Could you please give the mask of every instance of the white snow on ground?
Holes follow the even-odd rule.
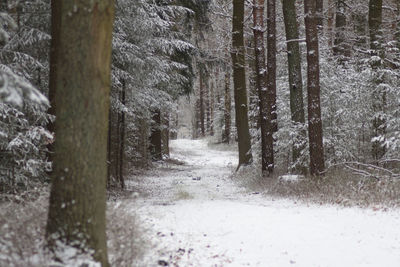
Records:
[[[153,249],[149,250],[138,266],[158,266],[162,264],[172,266],[264,266],[271,267],[298,266],[311,267],[315,266],[350,267],[359,266],[400,267],[400,210],[378,211],[366,209],[298,204],[288,200],[266,198],[249,192],[239,187],[229,178],[237,162],[236,152],[228,151],[219,151],[208,147],[205,140],[178,140],[171,143],[172,157],[186,162],[185,166],[166,164],[148,176],[140,177],[138,182],[131,181],[131,186],[138,187],[143,191],[137,202],[137,214],[149,230],[148,237],[154,245]]]

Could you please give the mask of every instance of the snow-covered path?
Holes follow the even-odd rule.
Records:
[[[236,164],[236,152],[220,151],[209,148],[204,140],[178,140],[171,143],[172,158],[184,161],[185,165],[170,165],[158,169],[149,176],[142,177],[140,182],[132,182],[131,186],[140,187],[142,192],[137,202],[137,213],[145,227],[149,229],[147,236],[155,245],[148,252],[138,266],[243,266],[264,266],[271,267],[298,266],[311,267],[315,266],[350,267],[357,266],[400,267],[400,210],[382,212],[365,209],[299,204],[289,200],[275,200],[252,194],[237,186],[229,177]]]

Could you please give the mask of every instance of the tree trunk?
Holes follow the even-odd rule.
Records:
[[[317,25],[318,31],[319,29],[322,34],[323,26],[324,15],[323,10],[323,1],[325,0],[314,0],[316,3],[316,9]],[[304,0],[306,1],[308,0]]]
[[[120,117],[120,121],[119,125],[120,129],[119,148],[119,180],[121,188],[123,189],[125,188],[125,184],[123,172],[124,162],[125,139],[125,113],[124,109],[121,113]],[[121,102],[124,107],[126,103],[126,84],[125,80],[122,81]]]
[[[106,191],[107,169],[107,141],[111,63],[111,45],[114,10],[114,2],[110,0],[98,1],[94,0],[89,2],[55,1],[53,7],[60,11],[61,18],[60,31],[55,37],[57,46],[53,55],[57,63],[56,76],[54,80],[55,96],[54,100],[57,119],[55,126],[56,137],[49,211],[47,229],[48,247],[53,250],[57,250],[57,240],[87,252],[92,251],[94,258],[104,266],[108,266],[105,227]]]
[[[369,3],[369,21],[368,21],[370,33],[370,48],[373,56],[380,58],[378,59],[371,60],[371,66],[374,71],[376,77],[374,83],[375,83],[375,87],[372,93],[372,99],[373,103],[372,106],[374,114],[373,115],[372,129],[373,133],[373,138],[384,138],[386,133],[386,119],[380,114],[384,113],[386,102],[386,90],[379,85],[384,82],[382,76],[378,73],[382,66],[382,61],[384,57],[382,29],[382,0],[370,0]],[[377,161],[383,157],[386,152],[384,141],[376,140],[372,142],[372,153],[373,159]]]
[[[271,109],[272,131],[277,133],[278,129],[277,115],[276,92],[276,0],[267,0],[267,110]]]
[[[223,142],[230,144],[230,138],[231,118],[231,100],[230,79],[230,73],[228,69],[227,69],[225,73],[225,78],[224,99],[224,125]]]
[[[253,27],[255,46],[255,61],[256,83],[259,99],[259,105],[260,117],[259,121],[261,130],[261,147],[262,171],[264,174],[271,175],[274,169],[273,132],[273,113],[272,115],[273,107],[272,103],[268,97],[272,95],[267,93],[272,89],[268,86],[265,62],[264,35],[263,33],[264,29],[264,0],[253,0],[253,17],[254,27]]]
[[[112,124],[111,107],[109,111],[108,124],[108,132],[107,151],[107,188],[109,188],[111,184],[111,176],[112,158]]]
[[[252,162],[251,142],[250,138],[248,118],[248,111],[245,70],[245,54],[243,30],[244,16],[244,0],[233,0],[232,38],[232,50],[231,54],[232,58],[233,73],[235,106],[236,124],[238,137],[239,155],[239,160],[238,169],[241,165],[245,165]]]
[[[210,122],[210,128],[209,135],[212,136],[214,135],[214,116],[214,84],[216,83],[212,82],[211,81],[210,88]],[[217,78],[218,76],[218,72],[216,76]]]
[[[162,126],[163,124],[162,131],[162,153],[164,159],[164,157],[168,158],[170,157],[169,144],[169,134],[170,136],[169,126],[170,122],[168,113],[165,113],[165,116],[162,116]]]
[[[161,160],[162,158],[162,153],[161,122],[161,113],[159,109],[157,109],[153,111],[153,115],[152,120],[153,121],[151,129],[150,144],[150,149],[153,160]]]
[[[323,141],[320,99],[320,80],[319,75],[320,71],[319,66],[319,53],[318,34],[316,14],[316,6],[314,0],[305,0],[304,2],[306,35],[307,51],[307,70],[308,80],[307,84],[308,106],[308,118],[309,140],[310,164],[310,175],[319,175],[325,170],[324,163]]]
[[[204,77],[202,69],[200,67],[199,74],[200,92],[199,108],[200,116],[200,122],[201,136],[204,137],[205,135],[205,122],[204,97]]]
[[[299,35],[296,11],[295,0],[283,0],[283,11],[286,35],[288,63],[289,82],[290,94],[290,106],[292,122],[296,125],[304,125],[305,121],[305,117],[303,97],[303,87],[301,65],[301,57],[299,43],[297,40],[299,39]],[[292,147],[292,154],[293,162],[295,163],[294,168],[296,172],[305,173],[305,168],[299,162],[301,154],[305,147],[306,143],[303,141],[306,135],[304,131],[296,132],[295,140]]]
[[[336,7],[336,17],[335,28],[336,32],[333,50],[334,54],[340,56],[344,58],[350,56],[350,52],[349,47],[346,43],[346,16],[345,11],[346,7],[345,0],[337,0]]]

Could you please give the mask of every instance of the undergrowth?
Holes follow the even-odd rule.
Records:
[[[287,198],[310,203],[325,204],[336,204],[344,206],[352,206],[382,208],[393,208],[400,207],[400,179],[388,178],[364,177],[343,169],[330,170],[326,175],[319,177],[301,177],[295,181],[287,181],[276,175],[273,177],[264,177],[254,168],[243,168],[233,176],[240,184],[252,191],[258,192],[268,196],[283,198]]]
[[[0,266],[21,267],[35,267],[88,266],[99,266],[91,260],[89,255],[68,255],[68,257],[62,259],[62,263],[54,261],[52,255],[46,250],[45,231],[48,208],[48,202],[49,194],[48,189],[42,189],[41,191],[35,192],[34,197],[29,197],[17,195],[12,195],[8,197],[3,197],[0,203]],[[135,262],[144,254],[144,249],[146,249],[144,237],[144,231],[136,218],[132,199],[123,198],[122,200],[112,201],[108,201],[107,214],[107,225],[108,249],[109,261],[111,266],[135,266]]]

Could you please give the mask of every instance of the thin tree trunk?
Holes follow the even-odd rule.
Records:
[[[161,129],[161,113],[159,109],[153,111],[153,115],[152,119],[153,121],[151,129],[150,144],[150,149],[153,160],[161,160],[162,158],[162,150]]]
[[[199,105],[200,117],[200,122],[201,136],[204,137],[205,135],[205,122],[204,97],[204,77],[202,69],[200,69],[199,72],[200,93],[200,101]]]
[[[108,122],[108,132],[107,151],[107,188],[109,188],[111,184],[111,176],[112,158],[112,152],[111,154],[112,148],[112,118],[111,107],[109,111]]]
[[[333,1],[338,1],[336,0],[328,0],[328,8],[327,27],[327,32],[328,44],[329,48],[333,49],[334,35],[334,24],[335,14],[333,6]]]
[[[237,132],[238,134],[239,158],[238,168],[242,165],[248,164],[252,162],[251,142],[250,138],[248,116],[248,106],[245,71],[245,54],[243,30],[244,16],[244,0],[233,0],[232,38],[232,50],[231,54],[232,58],[234,89],[235,108]]]
[[[108,266],[106,238],[105,231],[106,186],[107,174],[107,142],[109,102],[109,95],[111,80],[111,45],[114,10],[114,2],[110,0],[95,0],[88,2],[54,1],[54,6],[59,12],[61,22],[53,55],[57,63],[56,76],[54,80],[56,111],[57,120],[55,126],[56,137],[49,210],[46,233],[49,249],[56,250],[59,242],[69,245],[87,252],[93,251],[93,257],[104,266]]]
[[[276,94],[276,0],[267,0],[267,111],[271,112],[272,128],[273,133],[278,131],[277,113]],[[268,131],[271,129],[267,129]],[[271,109],[271,111],[268,110]]]
[[[290,100],[291,119],[294,124],[299,126],[305,124],[305,117],[303,95],[303,87],[301,65],[301,57],[299,44],[298,40],[299,36],[295,2],[294,0],[283,0],[283,5],[282,3],[285,26],[287,45],[288,67],[289,78]],[[302,152],[305,148],[306,144],[303,140],[307,134],[304,131],[296,132],[295,140],[292,147],[292,159],[294,163],[294,168],[296,172],[305,173],[305,168],[300,164],[299,160]]]
[[[170,154],[169,147],[169,132],[170,134],[169,127],[170,122],[169,118],[169,114],[165,112],[165,116],[162,116],[162,126],[163,124],[162,133],[162,153],[163,157],[169,158]]]
[[[322,34],[323,26],[324,15],[323,10],[323,4],[324,0],[314,0],[316,3],[316,8],[317,26],[318,29]],[[306,1],[308,0],[304,0]]]
[[[345,0],[337,0],[336,5],[336,17],[335,28],[336,32],[333,50],[334,54],[337,55],[344,57],[349,57],[350,55],[350,51],[348,46],[346,43],[346,33],[345,35],[346,27],[346,16],[345,11],[346,7]]]
[[[262,171],[264,174],[271,175],[274,169],[273,136],[273,105],[268,100],[268,92],[266,92],[272,88],[268,88],[268,86],[265,62],[264,35],[263,33],[264,29],[264,0],[253,0],[253,29],[255,45],[255,61],[256,83],[259,99],[259,105],[260,117],[259,121],[261,130],[261,147]]]
[[[307,72],[308,80],[307,84],[308,106],[308,118],[309,140],[310,162],[310,171],[311,175],[320,175],[325,170],[322,134],[321,105],[320,107],[320,82],[319,55],[318,32],[316,14],[316,6],[314,0],[305,0],[304,3],[306,35],[307,51]]]
[[[225,73],[225,78],[224,99],[224,125],[223,142],[230,144],[230,138],[231,118],[231,99],[230,78],[230,73],[228,69],[227,69]]]
[[[120,127],[119,149],[119,179],[120,185],[122,189],[125,189],[125,182],[123,172],[124,160],[125,140],[125,111],[121,112],[119,128]],[[121,103],[125,106],[126,102],[126,83],[124,79],[122,83],[121,99]]]
[[[213,129],[214,119],[214,86],[215,82],[211,82],[210,87],[210,133],[209,131],[210,136],[213,136],[214,134],[214,127]],[[218,72],[216,76],[217,78],[218,76]]]
[[[382,66],[381,62],[384,58],[382,28],[382,0],[370,0],[369,3],[369,21],[368,21],[370,33],[370,46],[373,56],[379,57],[379,60],[372,60],[371,66],[374,71],[376,76],[375,81],[375,87],[372,93],[373,103],[372,107],[374,112],[372,126],[373,138],[378,139],[384,138],[386,133],[386,121],[381,114],[384,113],[386,102],[386,90],[379,85],[383,83],[383,79],[378,73]],[[377,161],[383,157],[386,152],[384,141],[380,141],[376,140],[372,142],[372,155],[374,160]]]

